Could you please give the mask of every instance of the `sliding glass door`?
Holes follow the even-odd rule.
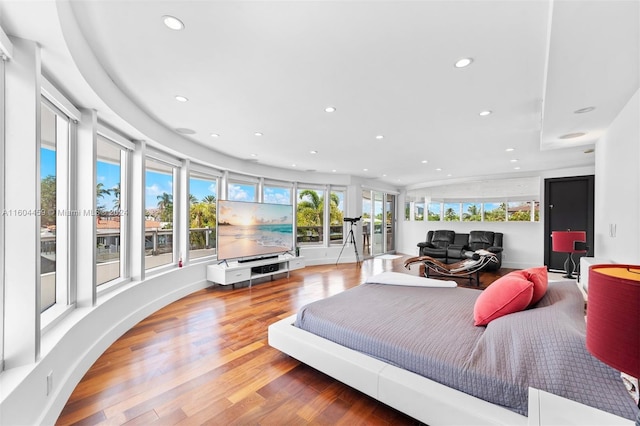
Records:
[[[395,251],[395,216],[396,196],[379,191],[363,190],[362,195],[362,223],[363,245],[363,257],[371,257],[386,253]]]

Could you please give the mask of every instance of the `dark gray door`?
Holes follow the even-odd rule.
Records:
[[[564,270],[564,263],[567,257],[566,253],[556,253],[552,251],[551,232],[561,230],[586,231],[587,243],[589,250],[588,255],[593,257],[594,223],[594,175],[562,178],[545,179],[545,220],[544,224],[545,234],[544,261],[550,270]],[[577,266],[579,263],[579,257],[584,255],[573,254]]]

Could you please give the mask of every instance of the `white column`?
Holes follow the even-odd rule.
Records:
[[[174,226],[174,233],[177,243],[174,247],[176,251],[175,258],[177,262],[181,257],[184,265],[188,264],[190,212],[190,193],[189,178],[190,160],[184,159],[178,173],[178,183],[173,187],[177,189],[174,195],[174,215],[175,219]]]
[[[131,170],[130,181],[127,187],[131,189],[130,199],[130,203],[128,219],[130,235],[130,256],[129,260],[131,279],[135,281],[144,280],[145,276],[145,267],[144,263],[145,251],[145,153],[146,145],[144,141],[137,141],[131,156]]]
[[[96,259],[96,222],[97,218],[96,211],[96,176],[97,114],[95,110],[83,109],[77,130],[76,164],[77,170],[76,195],[78,214],[76,218],[77,231],[76,235],[77,259],[75,263],[77,282],[76,302],[78,307],[93,307],[96,302],[96,275],[95,271]]]
[[[6,64],[5,117],[5,210],[5,316],[5,368],[9,369],[34,362],[39,357],[40,347],[40,217],[35,213],[39,210],[40,188],[40,138],[41,66],[40,49],[35,42],[13,38],[14,51],[12,60]]]

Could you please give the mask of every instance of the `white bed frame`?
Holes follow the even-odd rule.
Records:
[[[633,421],[536,389],[529,388],[528,401],[528,417],[433,381],[424,377],[363,354],[293,326],[295,319],[295,314],[270,325],[268,329],[269,345],[314,368],[368,395],[377,400],[429,425],[506,425],[511,426],[530,425],[618,425],[633,426]]]
[[[507,425],[511,426],[528,425],[528,418],[504,408],[435,382],[417,374],[399,368],[345,347],[293,326],[295,315],[270,325],[268,331],[268,341],[271,346],[324,373],[368,395],[377,400],[429,425]]]

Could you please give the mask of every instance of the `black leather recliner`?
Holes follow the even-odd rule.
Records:
[[[455,240],[455,232],[450,230],[438,230],[434,231],[428,231],[425,242],[418,243],[419,251],[419,256],[429,256],[439,261],[446,262],[447,256],[447,252],[449,245],[453,244]]]

